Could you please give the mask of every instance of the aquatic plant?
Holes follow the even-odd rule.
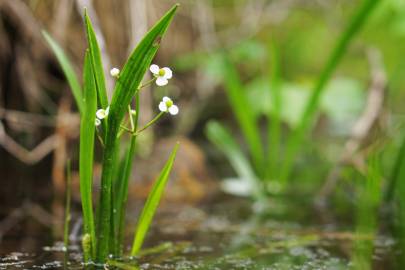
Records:
[[[159,47],[161,40],[174,16],[178,5],[174,5],[156,24],[144,37],[129,57],[121,72],[117,67],[110,69],[110,75],[116,79],[112,100],[108,100],[100,50],[91,20],[85,11],[84,20],[88,45],[85,56],[83,71],[83,87],[79,82],[67,57],[60,46],[45,32],[43,34],[56,56],[69,83],[81,117],[80,128],[80,154],[79,159],[80,189],[83,213],[83,249],[86,262],[91,261],[98,263],[104,263],[109,255],[119,256],[123,253],[124,245],[125,216],[129,181],[135,152],[136,140],[139,135],[164,115],[168,114],[175,115],[180,111],[170,98],[165,97],[158,106],[160,113],[143,127],[138,128],[139,110],[139,90],[155,81],[158,86],[166,85],[172,76],[172,72],[168,67],[160,68],[156,65],[151,63]],[[131,252],[132,257],[137,255],[141,248],[169,177],[178,147],[178,143],[174,148],[161,172],[154,184],[138,221]],[[95,140],[99,139],[103,151],[101,185],[98,205],[93,206],[93,172]],[[123,133],[129,134],[130,140],[124,156],[120,158],[120,147],[123,143]],[[154,77],[146,83],[141,84],[148,67]]]
[[[247,151],[242,149],[226,127],[217,121],[212,121],[207,125],[206,132],[207,136],[226,156],[239,178],[225,181],[224,188],[231,192],[260,198],[284,188],[290,177],[295,160],[305,145],[304,141],[312,127],[316,119],[322,96],[325,91],[326,87],[338,65],[343,58],[349,46],[366,22],[380,1],[370,0],[364,0],[338,39],[316,81],[296,125],[291,130],[285,143],[281,141],[282,124],[281,120],[282,108],[282,86],[280,62],[277,44],[273,41],[269,47],[270,61],[269,88],[271,95],[259,97],[265,99],[271,97],[272,110],[268,109],[268,114],[264,115],[267,121],[267,135],[264,141],[262,137],[261,122],[263,115],[254,113],[255,108],[251,105],[246,89],[236,68],[227,55],[223,54],[221,60],[225,90],[232,110],[247,146]]]

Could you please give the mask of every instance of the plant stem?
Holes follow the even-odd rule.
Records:
[[[70,212],[71,204],[71,163],[70,159],[67,160],[66,173],[66,192],[65,211],[64,232],[64,246],[65,250],[64,259],[64,268],[67,269],[67,264],[69,252],[68,248],[69,246],[69,226],[71,218]]]
[[[138,135],[143,131],[145,130],[156,122],[166,113],[168,112],[160,112],[160,113],[142,128],[139,130],[135,132],[133,132],[133,136],[137,136]]]
[[[112,192],[112,179],[114,172],[115,157],[117,140],[116,135],[118,131],[119,124],[115,121],[110,121],[110,128],[107,132],[105,147],[103,157],[102,168],[103,168],[101,180],[101,187],[99,204],[98,229],[98,242],[96,258],[96,262],[103,262],[106,258],[108,254],[109,248],[109,238],[111,230]]]
[[[117,216],[115,219],[117,226],[117,238],[116,255],[121,257],[123,250],[124,235],[125,227],[125,217],[126,207],[128,196],[128,190],[129,180],[132,170],[133,161],[136,148],[136,136],[131,136],[130,145],[128,149],[126,154],[125,161],[122,178],[118,189],[117,200],[118,198],[117,207]],[[139,117],[138,113],[136,114],[134,119],[131,113],[131,109],[129,106],[129,116],[131,124],[134,132],[137,129]],[[139,91],[135,98],[135,108],[138,112],[140,107],[139,100]]]
[[[145,87],[149,85],[155,81],[156,79],[156,77],[153,77],[152,79],[148,81],[144,84],[143,84],[137,89],[140,90]]]

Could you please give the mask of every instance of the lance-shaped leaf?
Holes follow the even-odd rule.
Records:
[[[70,61],[60,46],[46,31],[41,31],[44,37],[54,53],[68,82],[80,113],[82,113],[83,109],[82,93],[80,85],[75,72],[72,66]]]
[[[100,49],[97,40],[95,32],[90,19],[85,9],[84,21],[85,20],[86,33],[91,59],[91,64],[93,69],[95,80],[98,96],[99,102],[102,108],[107,108],[108,104],[108,100],[104,73]]]
[[[132,257],[133,256],[137,255],[142,246],[143,242],[151,224],[153,217],[156,211],[168,180],[170,172],[172,168],[179,145],[179,143],[177,143],[169,158],[156,181],[155,182],[151,191],[148,197],[138,222],[134,240],[131,252]]]
[[[93,162],[94,150],[95,124],[95,114],[97,107],[97,95],[92,68],[90,61],[90,56],[88,50],[85,55],[84,70],[84,97],[83,102],[84,108],[81,116],[80,133],[80,152],[79,163],[80,185],[80,190],[82,202],[84,227],[84,233],[90,235],[92,252],[94,257],[96,246],[94,216],[93,212],[92,197]]]

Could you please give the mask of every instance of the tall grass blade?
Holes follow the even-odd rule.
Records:
[[[269,122],[268,127],[268,146],[267,157],[268,155],[267,177],[273,177],[273,179],[278,179],[278,171],[279,153],[281,130],[281,123],[280,119],[281,115],[281,74],[280,67],[279,52],[276,44],[274,42],[270,45],[271,63],[271,74],[270,89],[272,97],[274,112],[269,112],[268,119]]]
[[[397,221],[395,225],[395,235],[398,240],[398,245],[400,250],[400,254],[405,254],[405,193],[405,135],[404,135],[401,146],[396,158],[389,180],[389,184],[385,199],[387,203],[394,201],[396,204],[389,204],[393,206],[396,205],[395,212],[395,217]],[[405,265],[405,256],[398,256],[398,265],[402,266]]]
[[[97,91],[98,100],[100,105],[103,109],[107,108],[108,104],[108,100],[104,74],[102,61],[100,49],[97,40],[95,32],[90,19],[87,13],[87,11],[85,8],[84,20],[85,22],[86,34],[88,42],[88,46],[90,51],[91,60],[91,64],[93,69]]]
[[[169,175],[173,165],[179,145],[179,143],[177,143],[172,152],[169,158],[156,181],[148,197],[139,219],[138,222],[132,247],[131,254],[133,256],[137,255],[141,248],[144,241],[146,235],[149,229],[151,222],[156,211],[165,188],[167,182],[169,178]]]
[[[98,220],[98,230],[99,228],[98,240],[97,261],[101,262],[107,257],[109,244],[109,238],[112,221],[111,222],[112,185],[113,167],[115,163],[114,156],[117,138],[121,123],[129,104],[136,93],[143,77],[159,47],[161,39],[166,31],[174,15],[178,5],[176,5],[171,9],[162,18],[146,35],[134,50],[123,68],[117,81],[111,103],[108,119],[108,128],[105,141],[105,149],[103,157],[103,170],[102,172],[100,202],[99,207],[104,210],[100,212],[100,216]]]
[[[264,161],[264,154],[259,131],[254,114],[251,108],[236,69],[225,57],[224,59],[224,73],[225,87],[228,98],[239,125],[248,144],[253,163],[258,175],[262,176]]]
[[[63,50],[59,45],[46,31],[42,31],[42,34],[54,53],[68,82],[75,100],[77,106],[80,113],[82,113],[83,109],[82,92],[80,85],[75,72],[72,66],[70,61],[66,55]]]
[[[385,201],[390,203],[395,196],[395,191],[397,190],[401,190],[397,187],[402,185],[402,183],[400,183],[401,179],[405,179],[405,136],[404,134],[401,145],[395,160],[394,165],[392,169],[385,197]],[[399,193],[401,198],[404,193]]]
[[[82,202],[84,229],[84,233],[89,235],[90,239],[92,254],[94,257],[95,253],[96,243],[92,196],[93,168],[94,145],[95,129],[95,115],[97,107],[97,95],[92,68],[90,61],[90,55],[87,50],[85,57],[84,68],[84,100],[83,98],[84,109],[81,117],[80,130],[80,146],[79,163],[80,185],[80,190]]]
[[[341,35],[317,81],[297,127],[289,139],[281,172],[281,181],[284,182],[289,178],[293,161],[298,150],[306,133],[311,126],[319,106],[320,100],[327,84],[340,61],[343,57],[350,43],[365,24],[372,12],[381,1],[382,0],[364,0],[359,8],[352,18],[342,35]]]
[[[380,161],[377,154],[372,154],[372,156],[368,162],[367,169],[366,178],[361,180],[361,187],[358,199],[356,215],[356,240],[354,244],[354,249],[352,261],[353,263],[353,269],[362,269],[360,270],[372,269],[372,264],[373,244],[378,227],[377,223],[378,217],[378,207],[380,206],[381,196],[381,182],[382,178],[380,166]]]

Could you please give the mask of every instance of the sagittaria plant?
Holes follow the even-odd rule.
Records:
[[[174,5],[143,38],[128,59],[121,72],[118,68],[111,68],[110,75],[116,79],[112,100],[108,100],[100,50],[91,21],[86,12],[84,18],[88,47],[85,55],[83,71],[83,86],[81,86],[66,55],[58,44],[45,32],[43,34],[56,56],[68,81],[81,116],[80,131],[80,154],[79,161],[80,187],[83,215],[83,247],[85,263],[89,262],[104,263],[110,255],[121,256],[124,249],[125,210],[128,194],[128,187],[135,150],[137,136],[166,114],[176,115],[179,110],[170,98],[164,97],[158,106],[160,113],[143,127],[138,128],[139,108],[139,91],[145,86],[154,82],[159,86],[166,85],[172,76],[172,71],[168,68],[160,68],[156,65],[151,63],[158,49],[163,36],[172,20],[178,5]],[[140,250],[158,205],[174,161],[178,147],[177,143],[154,184],[139,218],[130,255],[135,256]],[[101,187],[99,194],[99,202],[95,210],[92,191],[93,183],[94,146],[95,140],[99,140],[103,148]],[[129,134],[130,140],[125,153],[122,158],[120,152],[124,132]],[[148,69],[153,73],[153,78],[142,85],[142,81]]]

